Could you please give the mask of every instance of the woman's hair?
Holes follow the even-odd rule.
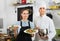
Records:
[[[22,8],[20,11],[20,19],[22,19],[21,13],[22,15],[23,11],[27,10],[29,13],[28,12],[29,16],[31,14],[31,10],[27,8]]]
[[[29,12],[29,9],[24,9],[26,8],[22,9],[21,8],[20,14],[24,13],[22,12],[26,10]]]

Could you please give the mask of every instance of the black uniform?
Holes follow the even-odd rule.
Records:
[[[25,30],[30,28],[30,23],[29,21],[28,24],[29,26],[24,26],[23,28],[22,24],[22,20],[21,22],[20,25],[21,23],[21,28],[19,33],[16,39],[16,41],[32,41],[31,36],[30,34],[24,33],[24,29]]]

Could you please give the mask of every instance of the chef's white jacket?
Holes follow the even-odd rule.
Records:
[[[52,18],[51,20],[48,16],[44,15],[41,17],[42,16],[36,17],[34,20],[34,22],[37,28],[38,27],[41,29],[48,29],[48,40],[47,41],[52,41],[52,39],[56,34],[55,28]],[[44,40],[40,39],[40,37],[37,33],[35,40],[36,41],[45,41],[47,40]]]

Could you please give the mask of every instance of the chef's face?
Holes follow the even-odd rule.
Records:
[[[45,7],[40,7],[39,10],[40,15],[44,15],[46,10]]]
[[[28,10],[24,10],[21,14],[22,19],[26,19],[24,20],[28,19],[29,15],[29,11]]]

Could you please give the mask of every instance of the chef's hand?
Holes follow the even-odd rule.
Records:
[[[48,39],[48,36],[46,35],[42,36],[40,36],[41,39],[46,40]]]

